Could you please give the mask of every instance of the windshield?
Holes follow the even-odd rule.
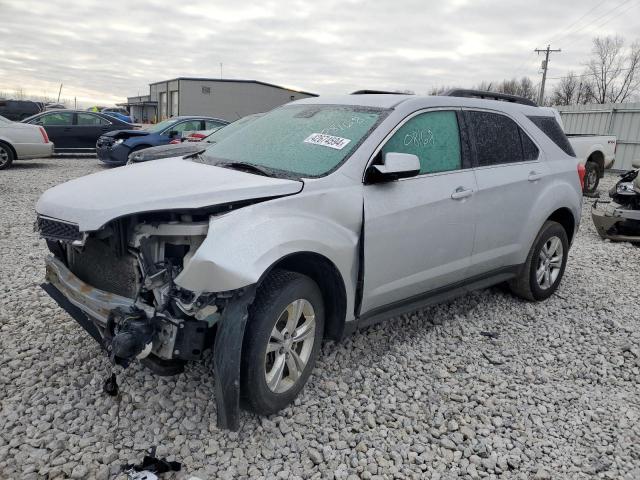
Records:
[[[148,128],[146,130],[153,133],[161,132],[173,124],[177,120],[173,119],[169,119],[163,121]]]
[[[218,164],[243,163],[261,167],[275,174],[281,172],[286,176],[318,177],[328,174],[344,162],[377,124],[386,114],[385,110],[365,107],[330,105],[290,105],[275,110],[251,122],[208,148],[202,157],[202,161],[214,165]]]

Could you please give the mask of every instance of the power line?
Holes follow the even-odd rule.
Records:
[[[637,6],[637,4],[633,3],[630,5],[625,9],[619,12],[615,15],[611,17],[604,22],[594,27],[597,29],[601,28],[620,16]],[[572,41],[567,44],[567,46],[569,46],[575,44],[580,38],[578,37]],[[622,3],[628,3],[629,0],[626,1]],[[600,17],[600,19],[604,18],[605,17]],[[622,4],[618,6],[622,6]]]
[[[612,9],[605,13],[593,19],[579,28],[568,34],[564,36],[565,39],[576,35],[581,32],[588,27],[592,27],[596,29],[612,20],[620,15],[624,13],[630,8],[634,6],[633,4],[628,8],[620,12],[616,13],[616,11],[634,0],[624,0],[619,4]],[[580,40],[580,37],[576,37],[576,38],[568,44],[570,45]],[[605,18],[605,23],[598,25],[596,24]]]
[[[564,29],[560,30],[555,34],[561,33],[563,30],[565,33],[559,37],[554,36],[549,42],[550,43],[554,42],[560,38],[566,37],[573,27],[575,26],[582,20],[599,7],[609,0],[602,0],[567,27]]]
[[[552,43],[559,38],[566,37],[570,35],[570,30],[579,23],[590,14],[607,1],[608,0],[602,0],[590,9],[564,29],[558,30],[549,43]],[[517,76],[527,63],[531,61],[530,57],[519,64],[514,71],[514,76]],[[618,5],[618,7],[627,2],[632,0],[623,0],[622,4]],[[558,37],[556,36],[564,30],[565,34]],[[597,20],[603,17],[602,16],[595,19]],[[611,11],[608,11],[607,14],[611,13]],[[590,23],[592,22],[588,22],[587,25]]]

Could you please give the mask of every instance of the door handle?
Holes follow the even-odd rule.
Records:
[[[458,200],[463,199],[469,197],[473,194],[473,190],[471,189],[466,189],[465,187],[459,186],[451,195],[451,199]]]
[[[68,127],[66,128],[64,128],[63,131],[66,132],[71,132],[72,130],[72,128]]]
[[[528,181],[533,182],[539,180],[543,177],[543,174],[535,171],[531,171],[530,173],[529,171]]]

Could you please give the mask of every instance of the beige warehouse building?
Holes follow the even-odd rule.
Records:
[[[149,95],[128,98],[126,103],[118,104],[127,108],[136,122],[147,122],[158,121],[181,115],[206,115],[232,121],[250,114],[264,112],[294,100],[317,96],[316,94],[287,88],[255,80],[242,80],[180,77],[174,79],[151,83]]]

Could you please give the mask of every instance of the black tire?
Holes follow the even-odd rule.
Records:
[[[585,165],[585,171],[583,193],[588,194],[592,194],[596,192],[599,184],[600,176],[600,170],[598,166],[595,162],[591,161],[587,161]]]
[[[249,318],[244,336],[241,366],[241,387],[242,403],[244,408],[262,415],[274,414],[292,403],[304,386],[311,374],[320,349],[324,328],[324,307],[321,292],[317,284],[307,276],[283,270],[275,270],[266,277],[258,289],[255,300],[249,310]],[[307,338],[313,338],[312,347],[307,346],[306,351],[309,356],[305,366],[298,378],[292,383],[288,378],[291,374],[289,368],[290,354],[286,354],[287,358],[283,372],[288,372],[286,379],[282,373],[283,381],[287,380],[287,391],[277,392],[272,390],[267,383],[267,368],[272,358],[275,366],[275,355],[282,355],[282,349],[267,354],[267,344],[273,344],[271,336],[275,326],[286,320],[286,307],[298,299],[306,300],[312,307],[315,314],[315,332]],[[296,323],[308,321],[302,314]],[[293,343],[291,349],[297,348],[299,344]]]
[[[0,142],[0,170],[7,169],[10,167],[14,160],[14,156],[12,148],[7,144]]]
[[[539,232],[535,239],[528,255],[525,263],[517,277],[509,282],[509,287],[514,294],[529,301],[539,301],[544,300],[552,295],[557,289],[562,279],[566,265],[569,249],[568,237],[565,230],[559,223],[552,221],[546,221]],[[546,288],[540,285],[537,278],[537,273],[540,266],[541,251],[554,238],[559,239],[562,247],[562,257],[557,276]]]

